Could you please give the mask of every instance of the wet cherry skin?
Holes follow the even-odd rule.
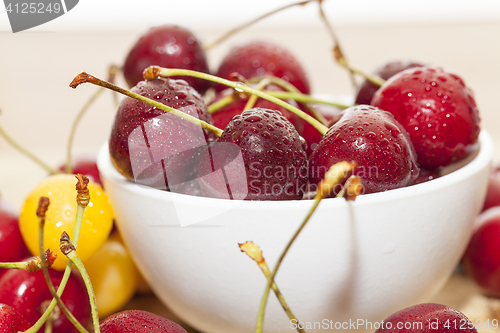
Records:
[[[375,333],[478,333],[472,322],[463,314],[457,310],[445,305],[433,303],[424,303],[411,306],[401,310],[391,315],[383,321],[382,327],[376,330]]]
[[[344,110],[342,117],[336,123],[331,126],[310,157],[309,162],[309,179],[312,184],[318,184],[323,178],[327,170],[336,163],[343,161],[355,161],[358,166],[353,173],[361,178],[364,188],[364,193],[372,193],[407,186],[418,177],[419,171],[416,161],[416,154],[406,131],[394,118],[390,113],[368,105],[359,105]]]
[[[131,88],[144,79],[142,74],[144,69],[152,65],[169,68],[176,68],[192,70],[209,73],[208,66],[205,53],[198,40],[189,30],[183,27],[175,25],[162,25],[164,26],[153,27],[137,41],[127,55],[123,68],[123,73],[128,84]],[[178,79],[181,78],[186,81],[202,95],[211,85],[210,81],[189,77],[173,77]]]
[[[278,111],[268,109],[254,108],[235,116],[225,129],[218,141],[201,155],[198,169],[201,191],[204,196],[231,199],[260,200],[298,200],[302,198],[307,180],[307,159],[304,147],[305,143],[291,123]]]
[[[310,85],[305,71],[300,63],[290,51],[283,47],[275,43],[261,40],[253,40],[233,47],[225,57],[220,64],[216,75],[222,78],[229,79],[233,73],[238,73],[247,79],[257,76],[268,75],[272,75],[282,79],[292,84],[300,91],[305,94],[310,94]],[[226,86],[216,85],[217,90],[223,90]]]
[[[212,135],[199,127],[172,114],[168,113],[137,100],[127,97],[119,105],[112,128],[109,141],[109,149],[112,162],[118,171],[127,178],[141,184],[163,189],[167,189],[174,178],[180,182],[192,171],[189,166],[196,162],[197,155],[191,154],[179,155],[197,147],[204,147]],[[163,79],[140,81],[131,91],[160,102],[166,105],[210,123],[212,119],[201,96],[183,80]]]
[[[478,110],[471,90],[467,88],[462,79],[456,75],[439,68],[429,67],[416,67],[400,72],[389,79],[375,94],[371,104],[381,109],[391,112],[409,133],[418,156],[418,161],[421,167],[431,170],[447,165],[465,158],[475,147],[480,130]]]
[[[103,333],[141,333],[145,332],[154,333],[188,333],[181,326],[174,322],[165,318],[149,312],[140,310],[128,310],[126,311],[118,312],[102,320],[100,324],[100,331]]]

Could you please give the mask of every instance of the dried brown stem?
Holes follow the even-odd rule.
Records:
[[[65,231],[64,230],[60,238],[60,246],[61,252],[67,256],[69,254],[73,251],[77,251],[76,250],[75,246],[71,243],[70,238],[67,232]]]
[[[90,200],[90,195],[88,187],[89,181],[88,177],[80,174],[78,174],[74,177],[78,179],[76,186],[75,185],[77,192],[77,204],[82,207],[86,207],[89,204]]]

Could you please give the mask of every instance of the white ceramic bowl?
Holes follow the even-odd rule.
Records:
[[[323,329],[307,329],[308,332],[324,331],[326,327],[356,322],[358,329],[371,329],[365,323],[379,321],[393,312],[412,304],[430,300],[440,289],[452,273],[468,242],[475,218],[482,206],[494,150],[491,137],[483,130],[480,136],[480,150],[468,164],[447,175],[427,183],[385,192],[360,196],[352,203],[339,198],[324,200],[288,253],[276,278],[279,287],[299,320]],[[103,145],[97,161],[105,187],[115,211],[118,227],[135,261],[156,294],[169,308],[186,322],[204,333],[241,333],[254,331],[257,313],[266,281],[257,264],[239,250],[238,244],[251,240],[260,246],[270,267],[274,267],[276,260],[312,205],[312,201],[265,202],[227,200],[196,197],[162,191],[140,186],[126,180],[115,170],[110,161],[107,145]],[[264,332],[293,332],[293,326],[271,292],[264,322]]]

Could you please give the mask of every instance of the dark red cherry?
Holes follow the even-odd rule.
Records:
[[[466,271],[472,278],[483,290],[488,296],[496,297],[500,297],[500,210],[493,208],[482,213],[477,219],[482,222],[473,235],[469,243],[463,258],[463,264]]]
[[[17,333],[20,331],[24,331],[30,328],[30,326],[24,317],[16,310],[12,307],[8,305],[0,303],[0,333]]]
[[[233,117],[242,113],[248,101],[248,98],[238,98],[237,100],[212,114],[213,124],[216,128],[224,129],[233,118]],[[284,117],[292,123],[300,135],[303,130],[305,121],[297,115],[283,107],[261,98],[258,98],[254,106],[257,108],[265,108],[280,111]],[[230,88],[217,93],[214,102],[215,102],[228,95],[233,93],[234,89]],[[274,85],[271,85],[265,88],[268,90],[280,91],[283,90]],[[297,107],[297,103],[292,100],[287,100],[286,102],[296,107]]]
[[[305,94],[310,94],[310,87],[308,79],[302,66],[292,53],[282,46],[269,42],[257,40],[245,43],[232,48],[222,61],[217,71],[217,76],[227,79],[234,73],[238,73],[247,79],[257,76],[268,75],[273,75],[286,81],[292,84],[300,91]],[[225,86],[216,86],[219,91],[225,89]]]
[[[82,157],[74,160],[72,164],[72,170],[73,174],[80,174],[85,175],[91,180],[101,185],[102,187],[102,181],[101,183],[99,171],[97,167],[96,159],[88,157]],[[62,172],[66,172],[66,165],[61,165],[58,169]]]
[[[433,170],[460,160],[467,156],[474,147],[480,131],[478,111],[471,91],[465,85],[461,78],[439,68],[427,67],[419,67],[406,70],[391,77],[375,94],[371,104],[392,113],[408,132],[416,150],[421,167]]]
[[[457,310],[445,305],[430,303],[424,303],[408,307],[391,315],[380,323],[381,327],[376,330],[375,333],[478,333],[473,323],[462,313]]]
[[[127,178],[138,183],[163,189],[168,189],[168,182],[182,182],[192,171],[190,166],[196,162],[196,153],[190,154],[193,149],[206,146],[207,137],[212,136],[197,126],[172,114],[168,113],[137,100],[127,97],[119,105],[110,136],[109,145],[111,160],[119,172]],[[160,79],[142,81],[131,90],[136,93],[154,100],[210,123],[211,117],[201,96],[183,80]]]
[[[29,251],[26,246],[22,237],[19,227],[18,214],[13,207],[3,200],[0,199],[0,262],[11,262],[18,261],[30,255]],[[0,275],[5,271],[0,268]]]
[[[483,211],[496,206],[500,206],[500,165],[498,165],[491,170],[489,178],[488,187],[485,200],[483,207]]]
[[[309,157],[323,137],[323,135],[315,128],[310,124],[308,122],[304,122],[304,127],[303,131],[301,135],[305,140],[307,144],[306,152]],[[313,104],[316,111],[322,114],[328,122],[328,128],[341,118],[342,114],[342,109],[334,106],[322,104]],[[306,107],[302,105],[301,108],[303,111],[314,117],[311,113]]]
[[[416,62],[410,61],[391,61],[380,67],[374,70],[373,74],[378,76],[385,80],[400,72],[409,68],[417,67],[421,67],[425,65]],[[380,87],[376,85],[367,80],[365,80],[359,87],[358,91],[356,95],[355,104],[371,104],[372,99],[374,94]]]
[[[253,108],[238,115],[228,124],[220,138],[201,155],[198,171],[198,179],[203,196],[230,199],[261,200],[297,200],[302,199],[307,180],[307,160],[303,140],[292,125],[279,111],[267,109]]]
[[[128,85],[131,87],[135,86],[138,82],[143,80],[143,74],[144,69],[152,65],[156,65],[161,67],[186,69],[209,73],[208,65],[204,51],[197,39],[190,31],[185,28],[175,25],[165,25],[152,28],[136,42],[128,54],[123,67],[123,72]],[[211,85],[210,81],[187,77],[173,77],[178,79],[182,78],[202,95]]]
[[[52,296],[46,284],[43,274],[41,270],[35,273],[29,273],[24,270],[18,270],[10,269],[0,279],[0,303],[4,303],[13,307],[27,320],[30,325],[34,324],[42,314],[52,299]],[[80,322],[84,327],[88,327],[92,324],[90,304],[87,291],[84,282],[78,273],[73,272],[70,276],[63,294],[61,298],[67,307]],[[52,316],[54,333],[68,333],[79,332],[56,305]],[[49,269],[51,279],[56,289],[60,282],[64,273],[63,271],[57,271]],[[39,332],[44,332],[42,328]]]
[[[157,315],[146,311],[138,310],[128,310],[126,311],[118,312],[102,320],[99,327],[102,333],[141,333],[145,332],[154,333],[187,333],[186,330],[176,323],[163,317]]]
[[[355,161],[358,165],[353,173],[362,179],[364,187],[364,193],[378,192],[406,186],[415,180],[419,173],[416,161],[416,154],[406,131],[394,118],[390,113],[371,106],[361,105],[344,110],[342,117],[334,124],[330,128],[311,155],[309,162],[309,168],[310,180],[312,184],[317,184],[323,179],[326,172],[332,165],[342,161]]]

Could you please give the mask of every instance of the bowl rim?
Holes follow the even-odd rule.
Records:
[[[374,204],[398,198],[403,198],[421,195],[438,190],[470,177],[492,163],[494,152],[494,146],[492,136],[483,128],[479,135],[478,142],[479,146],[476,155],[465,165],[458,169],[431,181],[396,189],[381,192],[366,194],[357,197],[353,204],[359,205],[366,204]],[[205,206],[227,204],[227,199],[194,196],[164,191],[137,184],[128,180],[117,171],[111,162],[107,140],[100,148],[97,158],[97,162],[98,168],[103,178],[113,182],[125,191],[138,195],[153,198],[160,200],[171,201],[174,197],[176,202],[188,204],[194,206],[200,205]],[[238,207],[251,209],[254,208],[285,208],[293,206],[295,209],[298,206],[310,207],[312,200],[255,201],[239,200],[234,200],[238,202]],[[327,198],[322,201],[323,206],[327,201],[329,205],[344,205],[347,201],[334,198]]]

